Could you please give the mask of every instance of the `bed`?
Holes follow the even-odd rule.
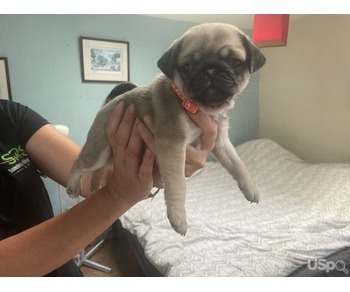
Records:
[[[205,167],[188,179],[186,205],[189,226],[186,236],[182,237],[172,230],[166,216],[164,197],[161,191],[153,198],[140,202],[121,217],[120,222],[143,269],[148,276],[252,276],[349,276],[350,270],[350,163],[324,164],[310,164],[302,160],[269,139],[257,139],[245,143],[237,147],[237,151],[249,170],[261,193],[260,204],[250,204],[241,193],[232,177],[216,162],[208,162]]]

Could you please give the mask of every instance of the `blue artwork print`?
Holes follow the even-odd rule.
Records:
[[[121,57],[121,52],[120,50],[116,50],[100,49],[92,48],[90,49],[91,57],[91,70],[106,71],[120,72],[121,70],[121,63],[120,65]]]

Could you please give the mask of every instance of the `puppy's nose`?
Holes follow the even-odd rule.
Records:
[[[208,77],[213,77],[214,75],[214,71],[216,70],[212,69],[207,69],[207,72],[206,73]]]

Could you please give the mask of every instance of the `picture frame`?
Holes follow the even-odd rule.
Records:
[[[8,61],[6,57],[0,57],[0,99],[11,100],[12,100],[12,96],[10,82],[9,72],[8,65]]]
[[[79,38],[80,42],[80,54],[81,58],[82,80],[84,82],[112,82],[116,83],[129,81],[129,42],[125,41],[114,40],[85,37],[83,36]]]

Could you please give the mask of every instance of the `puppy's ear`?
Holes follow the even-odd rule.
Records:
[[[161,70],[169,79],[173,79],[174,75],[174,71],[176,66],[176,62],[181,48],[182,43],[181,39],[174,41],[172,45],[168,48],[161,58],[158,60],[157,64],[158,66]]]
[[[249,70],[250,74],[254,73],[255,72],[259,69],[266,63],[266,59],[265,57],[260,50],[245,34],[241,34],[241,38],[247,53],[247,57],[250,63],[249,66]]]

